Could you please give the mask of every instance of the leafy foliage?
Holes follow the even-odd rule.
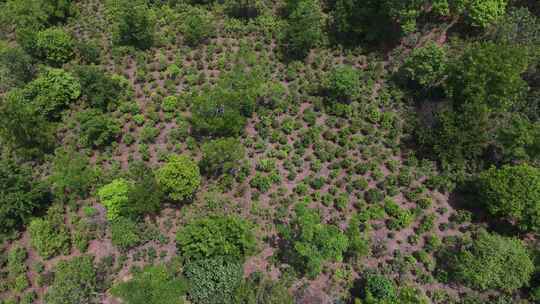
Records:
[[[496,130],[491,120],[497,115],[519,105],[519,101],[527,85],[521,77],[527,66],[528,57],[526,49],[505,45],[498,45],[490,43],[468,45],[461,57],[450,64],[448,73],[447,88],[448,95],[453,99],[449,107],[444,107],[435,114],[435,122],[430,127],[418,130],[420,142],[441,160],[443,164],[456,164],[462,166],[468,163],[476,165],[490,143],[490,138]]]
[[[506,0],[470,0],[467,7],[467,17],[470,23],[474,26],[481,27],[485,27],[492,23],[505,14],[506,8],[508,1]]]
[[[71,103],[80,97],[81,91],[80,83],[78,81],[72,74],[60,69],[48,69],[47,71],[31,82],[28,85],[24,90],[26,98],[31,101],[32,105],[48,119],[58,119],[61,111],[68,107]]]
[[[493,167],[488,170],[483,172],[479,177],[478,188],[481,201],[487,209],[493,216],[506,218],[514,222],[521,228],[525,230],[536,230],[540,229],[540,170],[526,164],[519,165],[506,165],[498,169]]]
[[[116,103],[124,90],[123,86],[117,78],[114,78],[103,72],[98,67],[92,66],[78,66],[75,70],[75,74],[79,79],[81,86],[81,94],[89,106],[104,110],[107,110],[109,105]]]
[[[0,159],[0,235],[10,234],[21,227],[28,222],[33,214],[44,207],[49,201],[48,191],[43,183],[32,176],[32,171],[28,166],[19,164],[12,158],[3,155]]]
[[[470,287],[483,290],[490,289],[501,289],[509,292],[528,285],[528,283],[534,270],[533,263],[524,245],[520,240],[513,238],[509,238],[481,231],[473,240],[471,246],[464,246],[457,254],[456,259],[449,262],[450,271],[455,279]]]
[[[4,96],[3,101],[0,105],[0,134],[2,142],[26,158],[36,157],[40,157],[45,153],[50,152],[53,148],[55,144],[55,134],[56,128],[26,99],[22,90],[15,89],[10,91]]]
[[[34,247],[41,257],[47,259],[60,254],[68,254],[70,249],[70,234],[68,229],[64,222],[63,207],[56,205],[48,209],[46,218],[37,218],[31,221],[28,230],[30,235],[32,247]]]
[[[60,66],[65,63],[70,61],[74,56],[74,43],[71,36],[61,28],[48,28],[42,31],[41,31],[36,34],[36,50],[38,57],[39,57],[45,60],[50,64],[56,66]]]
[[[131,182],[128,194],[128,202],[124,208],[123,213],[128,216],[142,216],[146,214],[157,213],[160,209],[162,203],[162,199],[164,195],[156,180],[154,172],[142,162],[136,162],[131,164],[129,173]]]
[[[49,179],[52,185],[53,192],[54,196],[64,202],[70,201],[79,198],[86,198],[89,194],[90,190],[97,179],[97,171],[91,167],[88,157],[82,154],[69,149],[67,150],[61,149],[56,151],[51,175]]]
[[[125,208],[129,200],[128,198],[129,188],[129,182],[124,179],[120,178],[114,180],[110,183],[100,188],[97,193],[100,200],[107,209],[107,218],[112,221],[118,218],[121,214],[123,208]]]
[[[244,280],[234,293],[234,303],[243,304],[254,304],[258,303],[273,304],[294,304],[294,299],[283,284],[282,282],[276,281],[263,277],[263,275],[259,273],[253,273],[248,279]]]
[[[185,40],[191,45],[196,45],[200,43],[204,40],[212,36],[215,31],[215,27],[213,18],[211,14],[206,10],[202,8],[196,7],[190,7],[190,9],[185,13],[185,17],[182,24],[181,30],[183,34]]]
[[[81,112],[77,113],[76,117],[80,125],[80,141],[84,146],[93,147],[99,147],[107,145],[114,141],[119,136],[121,129],[118,121],[108,115],[97,109],[89,109]]]
[[[67,261],[60,261],[55,268],[54,273],[54,279],[52,284],[45,297],[45,302],[52,304],[89,303],[94,302],[98,288],[97,275],[93,262],[92,257],[88,256],[79,256]]]
[[[320,216],[317,211],[309,208],[303,204],[297,204],[295,208],[295,215],[288,230],[283,231],[285,237],[291,244],[290,252],[287,257],[291,259],[294,265],[302,271],[306,272],[310,277],[316,277],[322,270],[322,263],[329,261],[343,261],[343,256],[349,245],[349,241],[346,235],[341,232],[338,227],[328,224],[322,224]]]
[[[236,138],[224,138],[210,141],[204,144],[201,149],[203,154],[202,159],[199,164],[203,172],[216,175],[223,173],[229,173],[237,168],[239,161],[243,159],[245,155],[244,147],[242,145]]]
[[[185,279],[179,276],[165,265],[145,267],[141,272],[136,273],[132,279],[126,282],[119,283],[112,288],[111,293],[117,297],[121,298],[126,304],[180,304],[184,302],[181,299],[185,294],[188,289],[188,285]]]
[[[121,0],[122,1],[112,2],[115,4],[114,9],[115,9],[116,27],[113,33],[115,42],[120,45],[134,46],[140,49],[147,49],[151,47],[154,41],[154,36],[155,18],[145,1],[141,1]]]
[[[128,218],[120,216],[111,221],[111,240],[113,244],[123,250],[129,249],[141,243],[142,239],[141,238],[140,228],[136,222]]]
[[[194,194],[201,184],[201,178],[199,168],[195,162],[185,155],[172,155],[162,167],[157,170],[156,177],[158,184],[169,197],[174,201],[182,201],[192,199]]]
[[[240,284],[242,279],[242,265],[237,261],[232,261],[223,257],[214,257],[214,258],[198,260],[187,265],[184,272],[187,279],[189,280],[191,288],[189,292],[189,296],[195,304],[226,304],[232,302],[233,294],[236,289]]]
[[[221,77],[217,85],[208,91],[205,91],[195,97],[192,113],[193,132],[198,135],[207,136],[235,136],[241,134],[247,121],[246,117],[250,117],[255,110],[257,105],[257,99],[262,96],[264,87],[264,76],[262,71],[255,69],[248,72],[244,71],[242,67],[239,67],[234,70]]]
[[[421,86],[429,88],[435,86],[441,81],[446,70],[446,63],[447,59],[446,50],[435,43],[432,42],[421,48],[415,48],[405,62],[403,68],[403,72],[407,78]]]
[[[32,63],[32,59],[21,47],[10,47],[6,44],[0,43],[0,91],[5,92],[14,87],[19,87],[30,81],[34,73],[34,68]]]
[[[298,1],[294,1],[294,5],[288,17],[288,26],[286,29],[286,33],[289,52],[297,56],[304,57],[306,56],[310,49],[318,46],[322,43],[323,37],[323,14],[320,6],[317,0],[302,0]]]
[[[183,256],[188,259],[193,260],[216,257],[217,256],[227,256],[241,260],[254,253],[256,245],[256,240],[253,233],[253,225],[247,221],[237,217],[227,216],[220,216],[218,217],[208,217],[194,220],[177,232],[176,239],[180,250]]]
[[[338,102],[350,103],[352,98],[357,96],[358,89],[360,86],[360,75],[358,71],[354,68],[348,65],[342,65],[334,68],[331,72],[328,78],[328,92],[333,101]]]

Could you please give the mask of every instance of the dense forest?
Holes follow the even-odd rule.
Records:
[[[0,304],[122,304],[531,304],[540,302],[540,0],[0,0]]]

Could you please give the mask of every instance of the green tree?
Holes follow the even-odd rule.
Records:
[[[49,179],[52,185],[53,192],[54,196],[62,202],[67,202],[79,198],[83,199],[87,197],[89,193],[96,181],[98,176],[97,172],[91,165],[88,157],[71,149],[60,149],[56,151],[54,159],[52,163],[52,172]]]
[[[75,257],[70,260],[64,261],[60,261],[54,269],[54,278],[52,283],[45,296],[45,302],[51,304],[93,303],[97,300],[98,285],[97,272],[94,266],[92,257],[88,256]]]
[[[44,183],[33,177],[31,169],[26,165],[18,163],[13,159],[3,154],[0,160],[0,235],[8,235],[12,233],[17,229],[21,228],[24,224],[28,223],[33,214],[37,211],[44,208],[50,201],[49,193]]]
[[[395,298],[397,294],[397,289],[395,283],[390,279],[382,275],[376,274],[371,274],[367,276],[365,286],[365,291],[368,297],[372,296],[377,299],[391,300]]]
[[[493,216],[505,218],[515,223],[523,230],[532,230],[536,231],[540,229],[540,169],[525,164],[518,165],[505,165],[499,169],[492,167],[480,174],[478,182],[478,192],[481,202]]]
[[[130,185],[128,181],[124,179],[120,178],[114,180],[110,183],[102,187],[98,191],[98,196],[100,200],[107,209],[107,219],[112,220],[110,221],[117,219],[122,213],[122,211],[126,206],[129,200],[128,196]]]
[[[77,113],[76,118],[80,125],[80,137],[79,139],[81,144],[88,147],[100,147],[108,145],[116,139],[121,132],[120,124],[117,120],[104,113],[98,109],[90,109]]]
[[[345,253],[349,245],[349,241],[346,235],[341,232],[337,226],[322,223],[321,215],[316,211],[301,203],[296,205],[295,210],[295,216],[292,220],[289,228],[282,231],[284,238],[291,243],[291,247],[287,253],[286,251],[284,256],[287,260],[291,260],[292,264],[311,277],[317,276],[322,270],[323,263],[330,261],[342,261]]]
[[[350,40],[345,42],[349,42],[361,39],[369,41],[381,40],[383,38],[390,40],[397,38],[403,33],[413,32],[416,28],[416,20],[420,15],[425,1],[421,0],[336,0],[332,13],[334,22],[333,26],[339,37],[343,40]],[[401,31],[395,31],[394,25],[397,23],[401,26]]]
[[[199,136],[236,136],[243,132],[247,120],[246,118],[251,116],[258,106],[257,102],[265,93],[265,83],[268,79],[268,74],[260,67],[255,67],[248,69],[243,65],[237,65],[234,70],[221,76],[216,86],[205,90],[195,96],[195,100],[192,109],[192,131]]]
[[[245,151],[244,147],[238,139],[232,138],[223,138],[214,140],[204,143],[201,150],[203,155],[199,164],[203,172],[216,175],[223,173],[230,173],[230,171],[238,168],[240,161],[245,157]]]
[[[524,7],[511,9],[505,16],[497,20],[497,21],[493,26],[488,29],[488,35],[495,41],[502,44],[508,43],[509,44],[518,44],[524,46],[532,46],[540,44],[540,22],[537,17],[526,8]]]
[[[143,161],[130,164],[129,173],[129,177],[133,182],[128,193],[128,202],[125,209],[125,214],[129,216],[142,216],[146,214],[150,214],[159,212],[164,195],[156,180],[155,174]]]
[[[508,110],[522,96],[527,86],[521,75],[527,68],[529,59],[526,49],[508,45],[498,45],[487,41],[487,43],[474,43],[466,47],[464,53],[456,60],[449,65],[447,88],[448,94],[453,99],[454,108],[458,109],[462,105],[466,103],[482,103],[487,105],[493,110]]]
[[[260,12],[265,3],[259,0],[225,0],[224,3],[225,10],[227,14],[233,17],[240,18],[253,18],[257,16]]]
[[[190,7],[186,12],[181,28],[181,31],[186,42],[191,45],[198,45],[206,39],[211,37],[215,31],[215,27],[214,20],[212,14],[203,8],[197,7]]]
[[[334,68],[330,73],[327,80],[327,87],[328,93],[330,97],[333,101],[338,102],[350,103],[353,98],[357,96],[360,85],[360,75],[358,71],[351,66],[347,65],[341,65]]]
[[[147,266],[141,271],[135,274],[131,280],[117,284],[111,289],[111,293],[115,296],[121,298],[127,304],[180,304],[184,302],[181,299],[186,293],[188,289],[187,281],[176,273],[166,265],[159,265],[157,266]]]
[[[432,87],[440,83],[446,71],[447,57],[445,48],[438,45],[434,42],[431,42],[420,48],[413,49],[410,55],[406,60],[402,68],[402,71],[407,79],[423,87],[428,88]]]
[[[24,92],[27,99],[31,101],[32,105],[49,120],[56,120],[59,118],[61,111],[67,108],[70,103],[78,99],[81,93],[81,89],[79,81],[69,73],[61,69],[48,69],[45,73],[41,75],[36,79],[31,82],[24,88]]]
[[[39,158],[44,154],[53,150],[56,140],[55,136],[56,126],[47,120],[42,114],[25,96],[23,90],[17,89],[9,91],[3,98],[3,102],[0,103],[0,135],[3,144],[18,152],[23,156],[29,158]]]
[[[125,251],[138,245],[142,242],[141,230],[138,223],[126,217],[120,216],[111,221],[111,240],[112,244]]]
[[[42,31],[41,31],[36,34],[36,42],[37,56],[54,66],[59,66],[70,61],[75,56],[74,50],[75,44],[70,34],[65,31],[61,28],[48,28]]]
[[[75,68],[74,73],[80,81],[81,87],[81,94],[83,98],[90,107],[98,108],[104,111],[108,109],[109,105],[117,103],[120,96],[124,93],[124,89],[119,79],[111,77],[112,76],[102,71],[99,67],[93,66],[79,66]]]
[[[241,283],[243,273],[241,264],[237,261],[222,257],[214,257],[214,258],[198,260],[185,266],[185,274],[190,283],[190,290],[189,295],[193,302],[199,304],[225,304],[232,303],[234,292]]]
[[[242,304],[257,304],[261,303],[268,304],[294,304],[294,297],[289,292],[283,282],[279,281],[275,281],[269,278],[264,277],[262,273],[257,272],[252,274],[245,280],[241,284],[236,290],[234,294],[234,301],[231,303]]]
[[[0,42],[0,92],[5,92],[14,87],[19,87],[30,81],[33,78],[34,70],[32,59],[21,47],[10,47],[6,44]]]
[[[155,26],[155,17],[153,13],[146,3],[146,1],[123,0],[115,2],[116,16],[115,14],[116,27],[113,34],[115,42],[120,45],[127,45],[136,47],[140,49],[147,49],[153,46]]]
[[[32,245],[36,250],[40,256],[46,259],[53,257],[60,254],[69,254],[71,246],[70,239],[70,232],[64,222],[63,207],[57,205],[49,208],[46,217],[33,219],[30,223],[28,229],[30,236],[30,241]]]
[[[490,42],[469,44],[461,56],[448,65],[448,78],[446,82],[446,90],[451,100],[450,104],[437,110],[433,118],[424,119],[425,125],[416,129],[419,141],[429,155],[435,155],[445,166],[450,165],[473,169],[482,165],[480,157],[484,155],[488,147],[494,143],[492,139],[496,137],[497,128],[502,125],[499,117],[510,110],[521,107],[521,101],[527,86],[521,75],[528,66],[528,49],[507,45],[498,45]]]
[[[469,0],[467,5],[466,14],[469,23],[474,26],[481,27],[486,27],[492,23],[505,14],[508,0]]]
[[[254,253],[256,245],[256,240],[253,231],[253,225],[249,222],[238,217],[226,216],[221,216],[217,217],[208,217],[195,220],[189,223],[176,233],[176,240],[183,256],[191,260],[210,258],[218,256],[227,256],[241,260]]]
[[[169,197],[172,201],[182,201],[192,199],[195,193],[201,184],[201,177],[199,169],[196,163],[187,156],[183,155],[172,155],[162,167],[157,170],[156,177],[158,184]]]
[[[305,57],[309,52],[309,50],[318,46],[322,43],[323,37],[323,30],[322,26],[324,21],[321,8],[317,0],[297,0],[288,17],[288,25],[286,29],[286,33],[288,45],[288,49],[290,53],[300,57]]]
[[[527,249],[520,240],[513,238],[509,238],[481,231],[473,240],[471,246],[464,246],[457,254],[455,261],[450,263],[450,270],[454,278],[459,281],[472,288],[483,290],[492,289],[500,289],[504,291],[511,292],[522,287],[527,285],[534,271],[534,266]]]

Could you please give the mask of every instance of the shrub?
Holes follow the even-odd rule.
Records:
[[[38,218],[31,221],[28,228],[30,236],[32,247],[35,248],[40,256],[46,259],[61,254],[68,254],[71,246],[70,241],[70,233],[64,222],[63,208],[59,205],[50,207],[45,218]]]
[[[113,244],[118,247],[122,250],[126,250],[131,248],[137,245],[141,242],[141,235],[140,229],[137,223],[130,219],[125,217],[120,216],[111,221],[111,240]]]
[[[60,66],[64,63],[69,62],[74,56],[74,43],[71,35],[66,32],[61,28],[56,28],[48,28],[37,33],[35,45],[39,57],[45,60],[52,65],[56,66]]]
[[[493,289],[500,289],[509,292],[513,291],[527,285],[534,271],[534,266],[527,249],[520,240],[513,238],[508,238],[482,231],[476,235],[472,242],[471,246],[464,246],[449,263],[450,270],[455,280],[459,281],[470,287],[482,290]]]
[[[213,17],[206,9],[198,7],[190,7],[186,13],[181,27],[181,31],[183,35],[186,42],[191,45],[196,45],[200,43],[204,40],[212,36],[215,31],[215,27]]]
[[[202,159],[199,164],[203,172],[216,175],[226,172],[226,173],[230,173],[239,167],[239,161],[243,159],[245,155],[245,150],[242,144],[236,138],[226,138],[222,139],[216,139],[203,144],[202,149]]]
[[[111,221],[116,219],[122,214],[122,210],[126,207],[129,200],[128,198],[129,188],[130,186],[128,181],[124,179],[120,178],[114,180],[110,183],[102,187],[98,191],[98,196],[100,200],[107,209],[107,219],[111,220]]]
[[[540,170],[526,164],[518,165],[506,165],[498,169],[493,167],[480,174],[478,182],[478,192],[480,199],[483,204],[492,215],[508,219],[515,223],[523,230],[536,230],[540,229],[540,207],[538,203],[540,200]]]
[[[174,269],[170,269],[167,265],[160,265],[156,266],[147,266],[140,272],[136,273],[132,279],[126,282],[117,283],[111,290],[111,294],[122,299],[125,304],[140,304],[144,303],[151,304],[178,304],[182,302],[179,299],[184,296],[188,288],[186,280],[175,273]]]
[[[219,255],[232,257],[241,260],[254,253],[256,245],[256,240],[253,231],[253,225],[249,222],[238,217],[226,216],[220,216],[218,217],[209,217],[195,220],[189,223],[177,233],[176,238],[179,248],[183,256],[191,260],[214,257]]]
[[[232,303],[233,294],[241,282],[243,273],[241,264],[237,261],[232,261],[223,257],[213,257],[215,258],[199,260],[185,266],[185,274],[190,283],[190,289],[189,296],[196,304],[225,304]]]
[[[120,124],[117,120],[105,114],[101,110],[95,109],[90,109],[77,113],[76,117],[80,125],[80,141],[84,146],[91,147],[99,147],[108,145],[116,139],[121,132]]]
[[[45,302],[51,304],[91,303],[96,301],[97,289],[97,275],[96,270],[93,264],[92,257],[88,256],[82,256],[80,257],[75,257],[67,261],[60,261],[55,268],[53,281],[45,296]]]
[[[192,199],[194,194],[201,184],[201,178],[199,168],[195,162],[185,155],[171,155],[165,165],[156,171],[156,180],[165,193],[174,201],[182,201]]]

